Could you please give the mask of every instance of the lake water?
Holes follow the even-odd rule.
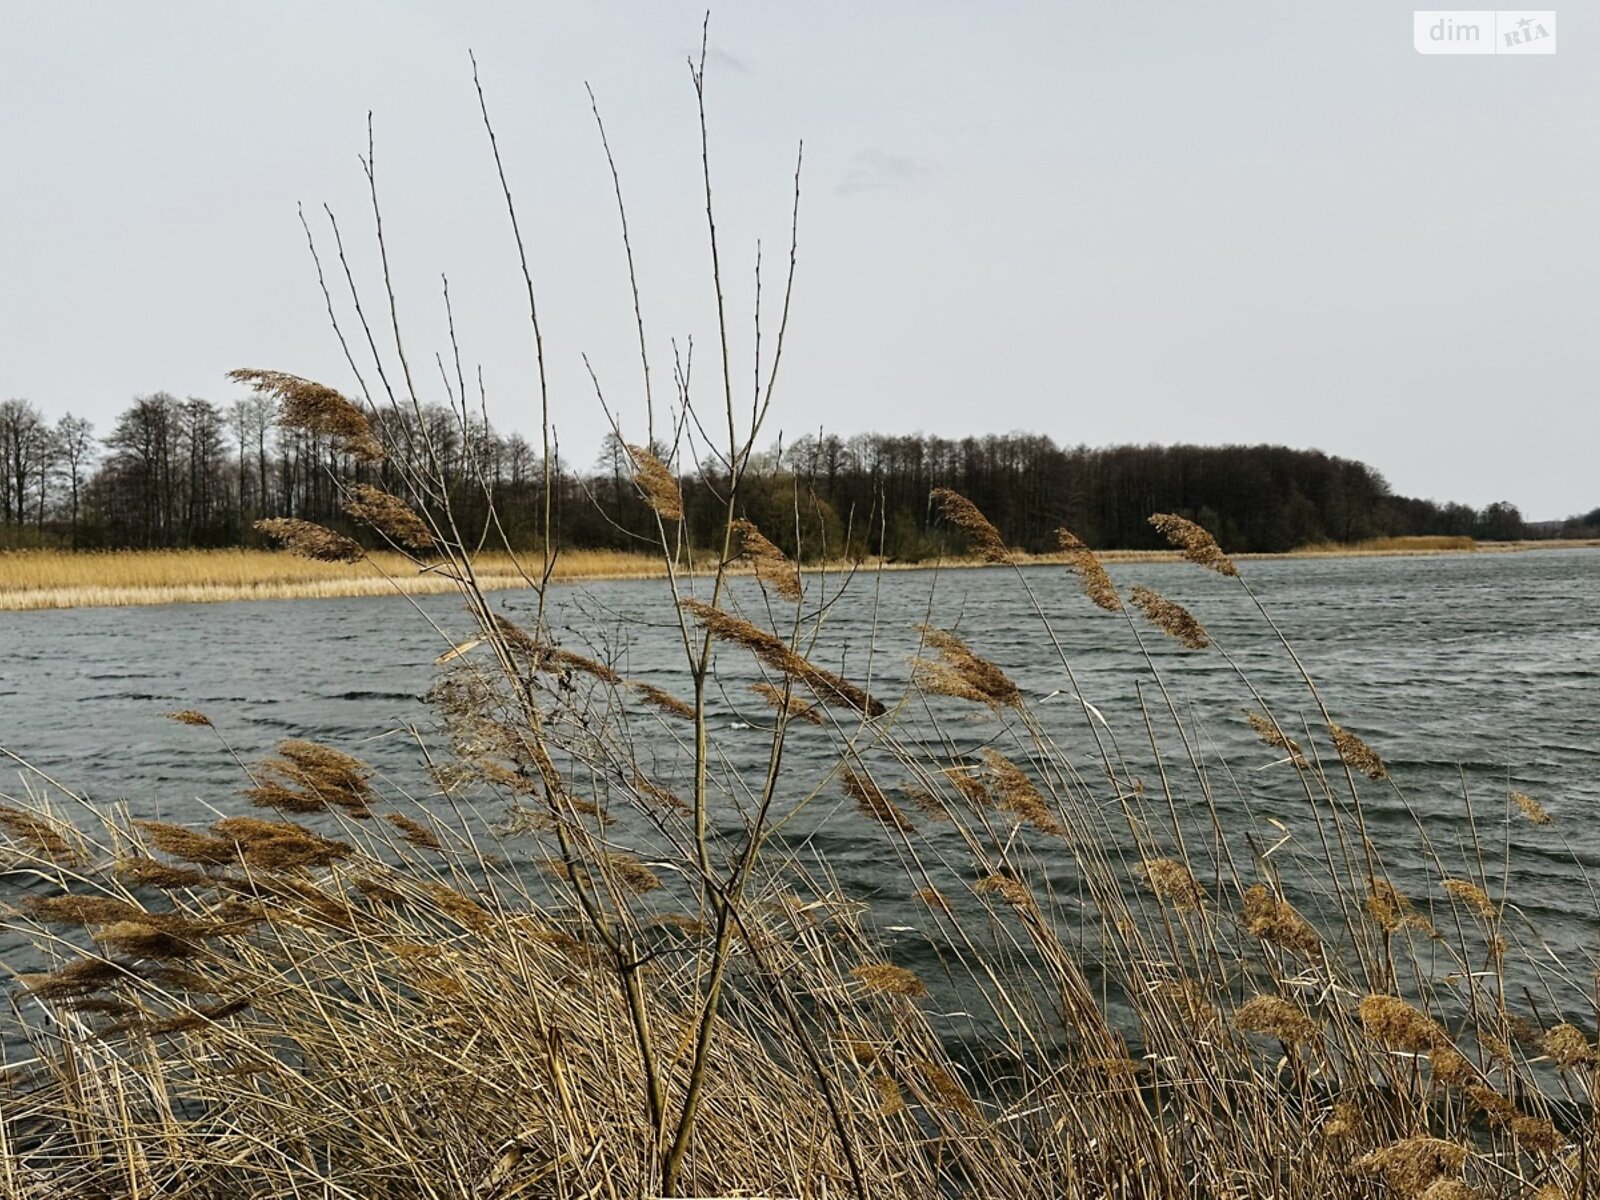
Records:
[[[1528,920],[1558,943],[1593,948],[1597,926],[1588,876],[1600,858],[1600,551],[1554,550],[1518,554],[1250,561],[1241,568],[1312,674],[1333,716],[1377,747],[1432,838],[1448,853],[1471,835],[1462,795],[1470,796],[1491,858],[1510,844],[1508,885]],[[0,613],[0,745],[97,801],[125,800],[132,813],[178,820],[210,819],[206,807],[245,812],[239,768],[207,733],[162,719],[162,712],[189,706],[206,712],[247,759],[287,737],[309,737],[358,754],[411,792],[428,792],[419,750],[405,727],[433,721],[425,701],[444,642],[424,615],[458,638],[472,629],[455,597],[395,597]],[[830,613],[814,659],[892,702],[905,693],[919,620],[955,628],[1038,700],[1069,688],[1062,666],[1016,576],[1006,569],[895,572],[859,577]],[[1312,833],[1291,772],[1248,731],[1243,713],[1255,703],[1216,651],[1189,653],[1148,628],[1145,637],[1195,741],[1220,807],[1264,811],[1309,850]],[[1159,693],[1123,619],[1091,607],[1061,567],[1025,572],[1082,689],[1132,757],[1149,756],[1137,688],[1154,704]],[[660,581],[569,584],[556,594],[555,622],[567,646],[616,656],[624,674],[688,695],[670,602]],[[1140,581],[1190,606],[1290,727],[1314,713],[1293,665],[1235,583],[1183,563],[1112,567],[1120,590]],[[883,832],[866,825],[843,795],[831,794],[806,822],[809,843],[851,893],[870,899],[884,929],[916,918],[905,877],[886,853]],[[770,714],[747,688],[757,671],[745,650],[719,648],[713,737],[734,771],[766,761],[760,725]],[[967,704],[939,702],[937,738],[921,704],[906,707],[901,737],[953,760],[1004,737],[1007,721]],[[1365,786],[1370,825],[1404,888],[1428,892],[1412,817],[1392,787]],[[1041,720],[1081,767],[1093,762],[1089,720],[1069,694],[1040,704]],[[826,733],[797,725],[787,761],[801,783],[834,761]],[[1548,829],[1505,818],[1509,789],[1535,795],[1557,818]],[[495,592],[490,600],[514,618],[530,606],[528,593]],[[740,579],[733,590],[748,616],[760,610],[754,583]],[[1197,804],[1192,770],[1174,771],[1180,803]],[[19,794],[21,772],[9,763],[0,775],[0,794]],[[1168,756],[1178,754],[1170,718],[1153,717]]]

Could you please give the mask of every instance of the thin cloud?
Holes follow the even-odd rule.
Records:
[[[932,161],[885,150],[880,147],[870,147],[859,152],[854,156],[844,177],[836,186],[835,192],[845,195],[878,190],[905,190],[920,186],[936,168]]]
[[[710,63],[731,71],[744,74],[750,73],[752,68],[748,62],[732,54],[717,47],[710,47],[707,57]]]
[[[749,74],[753,72],[753,67],[749,61],[714,45],[707,48],[705,54],[707,66],[739,74]],[[693,63],[698,62],[701,48],[697,45],[681,51]]]

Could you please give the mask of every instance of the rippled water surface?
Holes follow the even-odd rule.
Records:
[[[1593,941],[1589,871],[1600,862],[1600,551],[1549,551],[1498,555],[1254,561],[1245,576],[1313,676],[1332,714],[1380,749],[1400,787],[1366,787],[1372,829],[1400,872],[1423,872],[1411,809],[1438,844],[1451,850],[1474,835],[1497,857],[1509,842],[1508,884],[1528,918]],[[189,706],[208,713],[243,757],[266,753],[282,737],[311,737],[357,753],[418,795],[428,790],[419,749],[407,726],[431,727],[428,692],[443,637],[471,632],[457,600],[432,597],[237,603],[0,614],[0,745],[97,801],[124,800],[134,814],[198,820],[209,806],[238,812],[240,769],[206,732],[165,721],[160,713]],[[1030,568],[1025,579],[1052,626],[1059,655],[1016,575],[1004,570],[912,571],[857,578],[830,613],[814,658],[893,702],[904,694],[919,620],[956,628],[1031,694],[1052,737],[1085,768],[1094,761],[1093,723],[1073,698],[1061,655],[1128,755],[1152,770],[1141,695],[1164,754],[1175,762],[1183,747],[1126,621],[1091,607],[1060,568]],[[1142,630],[1219,807],[1278,817],[1283,832],[1304,842],[1311,834],[1289,770],[1245,726],[1251,693],[1218,652],[1187,653],[1145,626]],[[567,645],[616,659],[623,673],[687,695],[672,609],[661,582],[629,581],[570,586],[557,594],[556,620]],[[1288,728],[1315,712],[1294,665],[1248,598],[1234,583],[1184,564],[1113,567],[1119,588],[1141,581],[1188,604]],[[854,892],[876,898],[891,925],[910,891],[898,865],[886,866],[882,833],[865,825],[842,796],[829,793],[808,827],[810,845]],[[718,747],[736,769],[764,763],[763,709],[747,688],[757,673],[744,650],[720,648],[713,725]],[[1005,721],[967,705],[939,702],[940,740],[919,703],[894,718],[905,740],[946,763],[993,742],[1011,751]],[[833,763],[823,732],[797,727],[788,757],[797,791]],[[1549,830],[1506,819],[1509,789],[1536,795],[1558,818]],[[1199,805],[1200,779],[1187,764],[1172,773],[1179,805]],[[491,601],[514,617],[531,603],[527,593],[497,592]],[[734,590],[747,615],[760,611],[753,583],[739,580]],[[0,792],[18,793],[21,771],[8,763]]]

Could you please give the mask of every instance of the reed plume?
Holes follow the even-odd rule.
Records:
[[[213,727],[213,723],[210,718],[200,711],[193,709],[182,709],[161,714],[165,718],[181,724],[199,727]]]
[[[1243,899],[1243,910],[1246,926],[1252,935],[1265,941],[1306,954],[1314,954],[1321,948],[1322,942],[1315,930],[1293,906],[1272,894],[1264,885],[1254,885],[1246,890]]]
[[[1239,575],[1236,566],[1220,548],[1211,534],[1199,525],[1175,514],[1157,513],[1149,518],[1150,524],[1166,537],[1169,543],[1180,551],[1185,559],[1220,574],[1231,577]]]
[[[1187,865],[1171,858],[1142,859],[1139,869],[1150,891],[1160,898],[1169,902],[1179,911],[1197,911],[1203,906],[1204,892]]]
[[[0,828],[16,839],[50,860],[65,865],[75,865],[83,861],[80,852],[71,845],[54,824],[39,815],[5,805],[0,805]]]
[[[950,489],[939,487],[932,490],[931,497],[943,518],[961,529],[983,561],[995,564],[1008,564],[1014,560],[998,530],[969,499]]]
[[[1469,881],[1456,879],[1447,879],[1441,882],[1443,889],[1453,897],[1461,902],[1476,915],[1485,920],[1493,920],[1497,914],[1496,906],[1482,889]]]
[[[764,536],[754,523],[745,519],[737,519],[730,525],[739,538],[739,556],[752,564],[759,582],[770,587],[786,600],[797,603],[802,599],[802,585],[799,569],[781,549]]]
[[[1448,1045],[1449,1039],[1442,1027],[1405,1000],[1397,996],[1373,994],[1363,998],[1358,1007],[1358,1015],[1368,1034],[1385,1045],[1412,1053],[1425,1053],[1437,1047]]]
[[[995,781],[991,791],[999,808],[1016,816],[1045,835],[1061,835],[1064,831],[1046,800],[1027,773],[1001,753],[991,748],[986,748],[980,752]]]
[[[784,691],[764,681],[757,681],[751,685],[752,690],[771,706],[791,719],[796,719],[815,726],[822,726],[823,718],[813,705],[808,704],[791,694],[785,695]]]
[[[350,487],[343,504],[344,512],[382,534],[395,544],[412,550],[425,551],[435,547],[435,539],[428,526],[406,501],[380,488],[360,482]]]
[[[917,975],[909,970],[889,963],[875,962],[858,965],[849,973],[859,980],[871,991],[901,997],[913,998],[927,996],[927,987]]]
[[[1460,1171],[1468,1156],[1468,1149],[1460,1144],[1424,1135],[1419,1135],[1400,1140],[1367,1154],[1357,1161],[1356,1166],[1380,1175],[1403,1197],[1421,1197],[1428,1188],[1442,1178]]]
[[[1108,574],[1099,560],[1083,541],[1066,528],[1059,528],[1056,532],[1058,547],[1066,556],[1068,568],[1077,575],[1085,595],[1100,608],[1113,612],[1122,610],[1122,602]]]
[[[1129,594],[1133,604],[1140,609],[1151,623],[1189,649],[1202,650],[1211,644],[1205,628],[1181,605],[1144,586],[1135,586]]]
[[[871,777],[851,768],[845,768],[841,776],[844,791],[857,803],[858,810],[865,816],[878,823],[903,834],[915,832],[915,826]]]
[[[296,555],[316,561],[335,563],[351,563],[361,560],[365,555],[363,548],[353,539],[315,523],[295,518],[269,518],[255,521],[254,528]]]
[[[1388,777],[1387,769],[1376,751],[1358,736],[1338,724],[1329,722],[1329,732],[1341,760],[1353,769],[1374,780],[1382,780]]]
[[[662,712],[688,720],[694,720],[696,713],[694,707],[689,703],[656,685],[641,681],[634,681],[629,685],[644,697],[647,702]]]
[[[1548,825],[1552,823],[1553,818],[1540,802],[1525,793],[1519,792],[1512,792],[1511,798],[1524,817],[1530,822],[1536,825]]]
[[[1241,1032],[1267,1034],[1288,1045],[1297,1045],[1308,1042],[1317,1036],[1319,1026],[1294,1005],[1276,995],[1257,995],[1244,1003],[1234,1013],[1234,1024]]]
[[[937,660],[913,659],[913,680],[927,692],[984,704],[995,709],[1020,706],[1023,697],[1019,688],[997,665],[978,655],[955,633],[920,623],[916,628],[923,636],[925,643],[938,651]]]
[[[1032,898],[1027,886],[1020,880],[1012,876],[991,873],[974,882],[973,891],[980,895],[995,895],[1010,905],[1020,908],[1028,906],[1031,902]]]
[[[629,444],[625,446],[635,468],[635,482],[649,507],[664,520],[682,521],[684,513],[682,495],[678,482],[668,467],[647,448]]]
[[[276,397],[281,403],[280,424],[332,439],[335,449],[365,462],[375,462],[384,458],[384,450],[374,435],[367,416],[354,404],[332,388],[288,373],[268,370],[238,369],[228,373],[229,378]]]
[[[1583,1033],[1570,1023],[1561,1023],[1546,1031],[1542,1039],[1544,1050],[1557,1065],[1564,1069],[1568,1069],[1593,1062],[1596,1058],[1595,1050]]]
[[[780,638],[726,611],[695,600],[684,600],[680,606],[704,625],[716,638],[743,646],[773,670],[803,682],[822,700],[836,700],[870,717],[880,716],[887,711],[884,705],[850,682],[807,661]]]
[[[1284,734],[1276,724],[1266,716],[1253,712],[1247,712],[1247,721],[1263,742],[1270,746],[1284,751],[1288,756],[1290,763],[1300,770],[1308,769],[1309,765],[1298,742]]]

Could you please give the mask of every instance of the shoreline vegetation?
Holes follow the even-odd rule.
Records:
[[[211,550],[145,550],[85,552],[42,550],[0,552],[0,612],[37,611],[85,607],[129,607],[181,603],[442,594],[457,590],[456,582],[436,570],[419,570],[399,553],[373,552],[356,564],[317,562],[280,550],[231,548]],[[1478,542],[1466,537],[1399,537],[1372,539],[1351,544],[1319,543],[1276,554],[1239,554],[1240,559],[1367,557],[1508,553],[1579,547],[1600,547],[1600,540]],[[564,551],[557,559],[553,578],[559,582],[664,578],[667,572],[659,555],[588,549]],[[807,571],[964,569],[989,565],[980,555],[911,562],[867,558],[855,563],[839,560],[806,565]],[[479,555],[475,561],[479,586],[488,592],[529,586],[512,554],[501,551]],[[1096,553],[1101,561],[1114,564],[1180,561],[1179,551],[1109,550]],[[1070,554],[1017,555],[1020,566],[1068,565]],[[530,576],[538,572],[536,553],[519,560]],[[733,572],[750,574],[754,568],[740,564]]]
[[[182,706],[164,715],[240,768],[232,793],[96,804],[5,747],[22,777],[0,800],[9,1013],[0,1083],[0,1196],[536,1200],[777,1196],[808,1200],[1208,1198],[1358,1200],[1577,1200],[1600,1195],[1595,904],[1581,799],[1555,771],[1494,770],[1439,790],[1420,769],[1480,729],[1377,728],[1349,689],[1323,691],[1230,549],[1287,550],[1330,533],[1451,535],[1355,547],[1356,554],[1454,553],[1525,528],[1509,504],[1462,528],[1301,520],[1253,536],[1225,511],[1151,510],[1145,488],[1094,490],[1137,520],[1077,520],[1069,493],[1035,471],[1025,498],[980,472],[959,492],[924,473],[873,505],[837,505],[767,471],[762,446],[784,344],[800,229],[800,150],[779,308],[725,304],[706,116],[707,24],[690,65],[721,370],[688,367],[647,331],[617,167],[590,92],[615,192],[639,341],[647,436],[615,459],[615,545],[656,557],[556,548],[602,544],[562,521],[592,513],[565,507],[534,278],[475,60],[472,81],[527,298],[539,384],[540,450],[524,476],[546,486],[497,491],[492,455],[440,451],[483,442],[445,293],[453,371],[438,357],[447,404],[427,406],[414,387],[380,210],[374,139],[362,157],[380,268],[357,277],[337,228],[304,227],[334,333],[378,401],[278,370],[230,373],[272,403],[291,447],[290,489],[319,499],[239,524],[318,562],[256,552],[0,556],[0,607],[33,593],[102,604],[191,587],[186,599],[389,590],[452,590],[470,614],[474,637],[441,630],[429,721],[395,721],[421,761],[392,778],[290,705],[275,748],[247,762],[222,715]],[[876,548],[931,569],[955,537],[1027,606],[1029,635],[938,627],[932,598],[920,625],[881,606],[871,585],[806,568],[807,547]],[[668,659],[644,664],[556,615],[553,584],[617,574],[660,578]],[[110,500],[163,545],[188,509],[183,449],[208,442],[152,437],[149,469],[124,458]],[[1122,587],[1102,563],[1179,557],[1253,612],[1209,627],[1215,590],[1193,612],[1145,584]],[[1056,635],[1074,611],[1108,614],[1095,631],[1126,656],[1116,671],[1079,673]],[[521,579],[509,550],[527,545],[533,602],[510,615],[486,591]],[[729,686],[763,698],[734,736],[717,716]],[[1066,701],[1040,710],[1013,675],[1048,670]],[[1194,670],[1231,689],[1222,703],[1197,708],[1181,685]],[[748,409],[730,350],[749,340],[757,389]],[[310,646],[279,642],[286,688]],[[876,665],[915,645],[903,675]],[[1367,498],[1404,507],[1365,473]],[[152,433],[175,409],[146,404]],[[392,548],[370,554],[346,529]]]

